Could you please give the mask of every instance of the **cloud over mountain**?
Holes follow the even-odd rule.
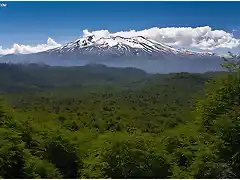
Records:
[[[3,49],[0,45],[0,55],[13,54],[26,54],[39,52],[48,50],[56,47],[61,46],[61,44],[59,44],[51,38],[48,38],[47,43],[45,44],[41,44],[33,46],[29,45],[24,45],[14,44],[11,48]]]
[[[91,31],[85,30],[83,32],[84,36],[88,35],[93,34],[97,37],[102,37],[115,36],[117,35],[125,37],[140,36],[144,36],[169,45],[173,46],[189,48],[197,48],[203,50],[213,50],[219,48],[227,48],[232,49],[240,46],[240,39],[234,38],[232,34],[221,30],[212,30],[212,28],[208,26],[193,28],[189,27],[179,27],[159,28],[155,27],[148,29],[138,31],[134,30],[117,32],[113,33],[106,30]]]

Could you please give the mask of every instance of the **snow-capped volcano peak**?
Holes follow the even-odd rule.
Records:
[[[93,45],[103,46],[103,47],[107,46],[111,47],[119,45],[127,45],[133,48],[143,48],[146,46],[150,46],[155,47],[153,46],[159,45],[166,48],[170,48],[170,47],[163,44],[157,42],[153,40],[148,39],[142,36],[138,36],[129,38],[120,36],[114,36],[97,38],[93,35],[89,36],[87,36],[76,40],[64,46],[63,46],[59,48],[75,46],[81,47],[85,47]]]
[[[72,53],[76,55],[90,55],[105,56],[109,55],[122,56],[150,56],[154,57],[168,55],[176,55],[180,56],[191,55],[211,55],[209,54],[205,54],[193,52],[190,51],[177,49],[144,37],[143,36],[129,37],[115,36],[103,37],[99,38],[93,35],[90,35],[76,40],[69,43],[63,46],[48,51],[46,52],[53,53]]]

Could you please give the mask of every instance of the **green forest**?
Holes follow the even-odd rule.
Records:
[[[168,74],[148,74],[138,69],[132,68],[112,68],[101,65],[88,65],[81,67],[55,67],[33,64],[26,65],[0,64],[0,178],[69,178],[171,178],[240,178],[240,71],[236,64],[229,64],[223,65],[228,71],[199,74],[182,73]]]

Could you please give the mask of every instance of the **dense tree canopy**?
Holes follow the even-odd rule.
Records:
[[[53,67],[32,65],[26,66],[0,64],[1,73],[0,82],[1,87],[0,116],[0,177],[5,178],[239,178],[240,157],[240,73],[235,65],[230,73],[214,73],[196,74],[182,73],[163,75],[158,74],[154,75],[147,74],[140,70],[128,68],[124,69],[110,68],[103,66],[69,67]]]

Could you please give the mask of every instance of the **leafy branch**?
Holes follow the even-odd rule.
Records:
[[[240,53],[239,55],[235,55],[230,52],[228,52],[228,53],[230,57],[222,57],[225,62],[226,63],[220,65],[225,69],[226,69],[230,72],[235,72],[240,70]]]

